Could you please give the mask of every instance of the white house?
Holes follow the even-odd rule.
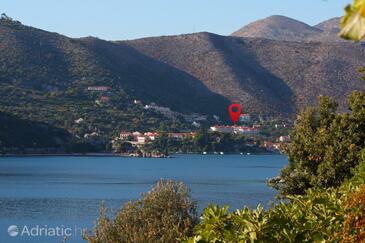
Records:
[[[145,144],[147,140],[147,137],[145,136],[137,136],[137,143],[141,144]]]
[[[250,127],[244,126],[238,126],[234,127],[234,133],[239,134],[249,135],[253,135],[258,133],[258,129]]]
[[[231,126],[219,126],[218,125],[210,127],[210,130],[214,132],[227,133],[233,133],[233,127]]]
[[[122,132],[124,131],[121,132],[119,138],[120,136],[120,139],[124,140],[131,136],[132,136],[134,135],[130,132]]]
[[[159,133],[153,132],[148,132],[143,134],[150,139],[152,141],[154,141],[159,135]]]
[[[242,122],[250,122],[251,120],[250,114],[241,114],[239,120]]]
[[[280,142],[290,142],[290,137],[288,136],[280,136],[279,139]]]

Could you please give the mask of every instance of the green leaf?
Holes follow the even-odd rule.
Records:
[[[354,4],[352,5],[347,6],[345,10],[347,14],[343,17],[342,22],[342,29],[339,35],[343,38],[348,39],[359,41],[365,38],[365,0],[355,0]]]

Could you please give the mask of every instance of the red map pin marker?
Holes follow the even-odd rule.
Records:
[[[236,125],[238,121],[241,114],[241,106],[238,104],[231,104],[228,109],[231,119],[234,124],[235,125]]]

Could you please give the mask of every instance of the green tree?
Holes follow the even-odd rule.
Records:
[[[361,155],[360,151],[365,147],[365,96],[363,92],[355,91],[349,97],[349,107],[352,113],[337,114],[337,105],[334,101],[327,97],[320,97],[319,102],[319,107],[315,108],[309,108],[302,112],[291,134],[292,142],[288,149],[289,165],[283,169],[280,176],[269,181],[269,184],[278,189],[281,195],[300,194],[304,194],[306,189],[314,187],[317,188],[337,187],[341,185],[344,180],[352,176],[352,169],[358,164]]]
[[[160,134],[152,144],[147,145],[148,150],[152,150],[157,151],[166,155],[167,155],[169,154],[169,150],[172,143],[172,142],[167,132],[163,131]]]
[[[182,238],[192,235],[194,226],[198,223],[196,208],[196,202],[192,200],[189,189],[184,184],[171,181],[160,180],[152,190],[142,196],[142,198],[136,201],[127,203],[117,214],[115,219],[109,219],[106,214],[106,209],[102,206],[100,215],[94,230],[94,234],[84,236],[89,242],[96,243],[149,242],[179,242]]]
[[[206,152],[209,150],[210,138],[208,131],[206,128],[200,128],[196,136],[193,141],[195,147],[196,146],[200,151],[204,151]]]
[[[223,242],[231,243],[236,242],[339,242],[341,239],[340,232],[343,226],[345,213],[343,209],[343,203],[346,199],[347,192],[343,192],[333,189],[325,190],[309,190],[307,195],[291,197],[289,202],[281,202],[266,211],[259,205],[256,209],[251,210],[246,207],[241,210],[237,210],[233,212],[229,212],[227,206],[221,208],[212,205],[205,209],[200,222],[195,229],[195,236],[187,240],[188,243]]]

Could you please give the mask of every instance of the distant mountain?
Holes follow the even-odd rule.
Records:
[[[261,38],[271,39],[275,40],[292,41],[302,41],[303,39],[307,39],[312,36],[320,34],[322,31],[316,28],[310,26],[302,22],[283,16],[278,15],[274,15],[264,19],[256,21],[248,25],[233,33],[232,36],[244,37]]]
[[[66,91],[70,89],[84,89],[92,85],[103,85],[112,87],[117,90],[127,93],[129,97],[139,99],[147,103],[154,102],[163,106],[168,106],[175,110],[183,112],[196,112],[210,114],[219,113],[228,102],[222,97],[211,92],[201,82],[190,75],[169,65],[150,58],[133,49],[126,45],[109,42],[94,38],[71,39],[60,35],[17,24],[12,25],[0,24],[0,53],[0,81],[11,86],[15,84],[19,87],[25,87],[44,92],[55,91]],[[212,103],[216,108],[211,108]]]
[[[212,91],[221,95],[232,101],[236,101],[241,103],[245,111],[267,114],[292,114],[294,111],[291,104],[292,92],[283,81],[274,76],[259,64],[251,53],[246,49],[244,40],[221,36],[209,33],[199,33],[197,34],[151,38],[149,38],[119,43],[123,44],[127,44],[148,56],[175,67],[188,73],[200,80]]]
[[[310,43],[292,42],[252,38],[226,37],[208,33],[199,33],[197,34],[150,38],[124,42],[148,56],[166,63],[190,74],[203,82],[211,90],[232,100],[241,102],[246,110],[266,114],[292,114],[299,109],[310,104],[315,104],[318,95],[329,95],[335,98],[340,102],[343,111],[346,106],[346,96],[352,90],[362,88],[363,82],[359,80],[356,68],[365,62],[364,48],[359,44],[336,42],[330,43],[324,42]]]
[[[340,31],[341,19],[340,17],[335,17],[337,18],[332,18],[323,22],[320,23],[314,26],[314,27],[319,29],[329,34],[333,34],[337,35]]]
[[[261,23],[251,25],[250,29],[254,32],[252,25],[259,25],[256,33],[249,37],[225,36],[207,33],[147,38],[129,41],[118,41],[112,42],[90,37],[86,38],[76,39],[26,26],[16,21],[0,20],[0,111],[15,114],[21,118],[38,122],[46,122],[53,126],[66,129],[72,133],[82,135],[92,132],[110,135],[120,130],[143,130],[156,129],[165,123],[177,130],[191,128],[190,124],[181,117],[166,119],[163,115],[134,104],[134,99],[141,100],[143,104],[155,103],[160,106],[185,114],[205,114],[209,117],[216,114],[228,120],[227,107],[230,102],[240,102],[245,112],[266,116],[292,116],[301,108],[315,103],[320,94],[333,96],[340,104],[341,109],[345,111],[347,94],[354,89],[361,89],[363,85],[355,70],[365,63],[365,50],[362,44],[358,44],[320,39],[314,42],[298,41],[298,36],[305,38],[315,34],[333,33],[337,20],[331,20],[314,27],[280,16],[274,16]],[[88,91],[89,86],[109,86],[108,91],[98,92]],[[273,29],[285,26],[285,31],[269,31],[268,26]],[[266,36],[254,36],[261,33],[265,34],[264,30],[268,30]],[[81,118],[85,121],[81,124],[74,123]]]
[[[334,18],[323,22],[317,25],[313,26],[304,23],[294,19],[283,16],[278,15],[274,15],[267,18],[256,21],[245,26],[239,30],[233,33],[232,36],[242,37],[261,38],[284,41],[309,42],[307,41],[333,42],[344,41],[337,36],[340,29],[340,22],[341,18]]]
[[[158,129],[162,122],[176,130],[190,129],[191,121],[186,121],[178,117],[177,120],[168,119],[152,110],[143,109],[143,106],[134,104],[134,100],[140,100],[144,104],[154,103],[159,106],[171,108],[171,110],[186,114],[218,115],[223,118],[227,114],[226,110],[229,103],[228,99],[211,91],[199,80],[189,74],[170,65],[148,57],[127,45],[110,42],[91,37],[78,39],[73,39],[57,34],[22,25],[18,22],[3,19],[0,23],[0,97],[0,111],[15,114],[23,119],[49,123],[54,126],[69,130],[80,136],[94,132],[109,136],[119,130],[151,130]],[[88,91],[88,86],[105,86],[111,88],[106,92],[98,92]],[[85,124],[77,124],[73,121],[83,117]],[[98,101],[104,99],[103,104]]]

